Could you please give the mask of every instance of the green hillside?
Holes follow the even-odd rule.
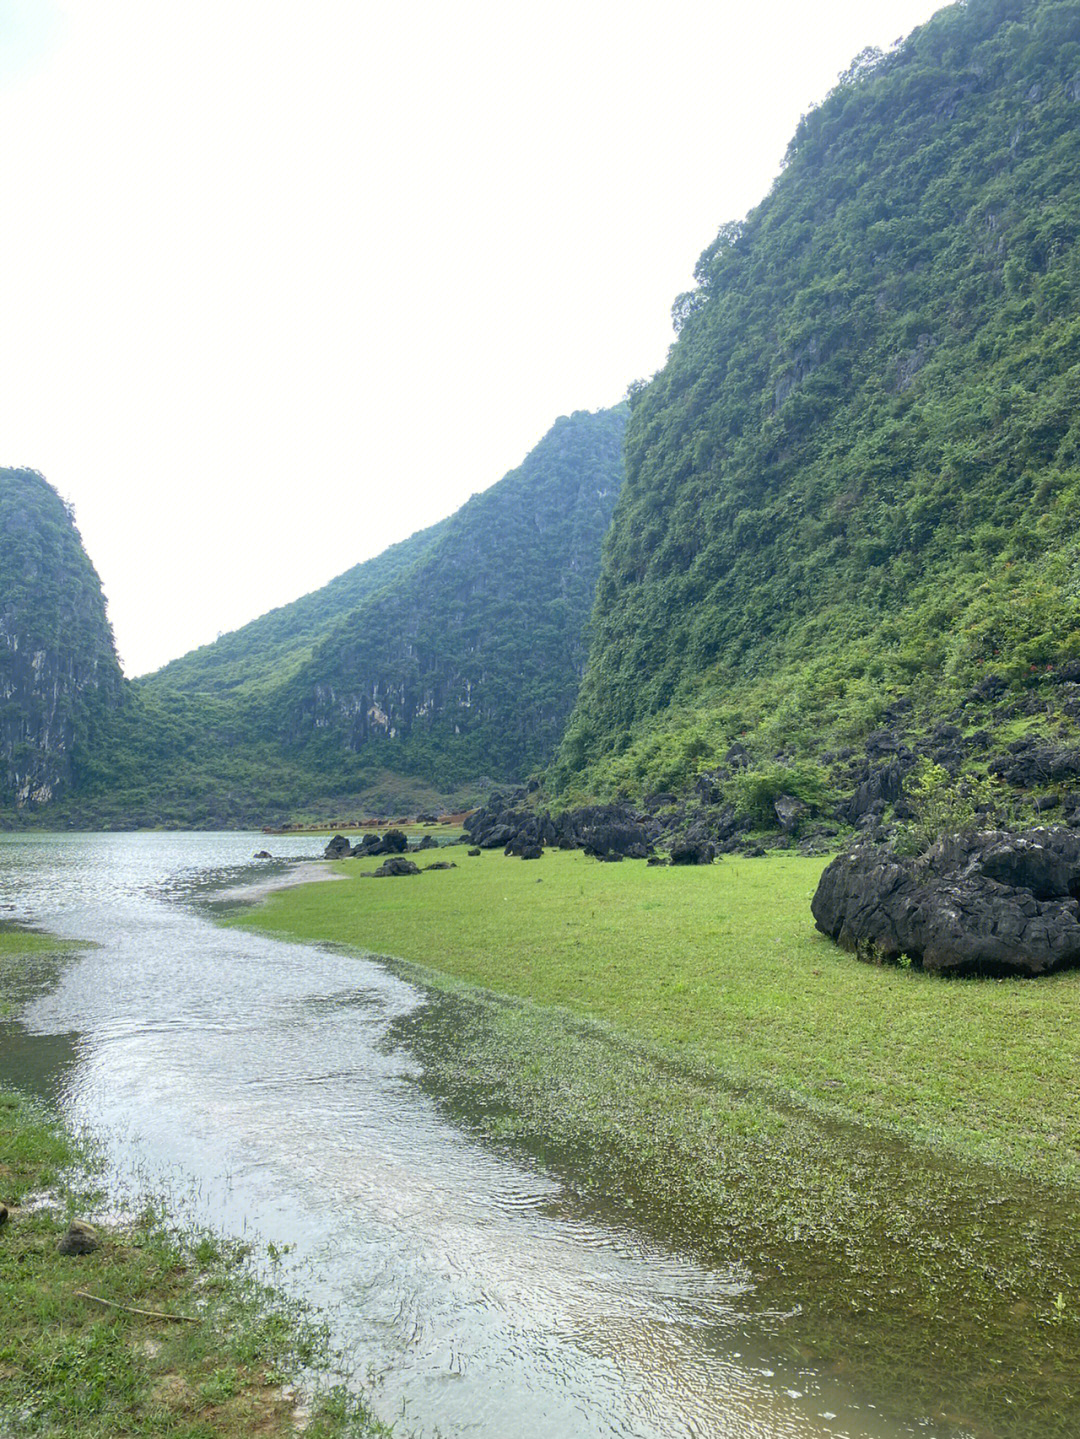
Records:
[[[755,764],[841,761],[880,725],[893,726],[892,742],[917,742],[942,720],[957,721],[950,764],[977,767],[999,746],[1075,738],[1080,707],[1074,660],[1080,651],[1080,5],[1033,0],[971,0],[943,11],[888,55],[863,54],[824,103],[801,122],[771,193],[741,224],[725,226],[698,262],[698,288],[675,303],[679,337],[663,370],[634,396],[626,443],[627,480],[604,553],[589,666],[553,777],[563,790],[639,794],[686,785],[740,740]]]
[[[0,468],[0,823],[16,812],[46,805],[79,783],[81,768],[95,748],[119,702],[122,678],[98,576],[84,550],[70,509],[39,473],[26,469]]]
[[[432,780],[456,784],[485,775],[502,782],[549,761],[561,737],[587,657],[584,629],[593,602],[601,546],[621,484],[625,406],[595,414],[579,412],[559,420],[519,468],[453,515],[412,570],[336,625],[282,692],[286,740],[319,769],[359,775],[372,765],[385,765]]]
[[[278,683],[310,658],[314,645],[332,625],[372,595],[407,572],[445,529],[447,520],[418,533],[334,578],[320,589],[265,614],[238,629],[175,660],[138,682],[141,688],[222,695],[256,689],[269,683]]]

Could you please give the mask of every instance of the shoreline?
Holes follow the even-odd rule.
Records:
[[[292,862],[291,868],[280,874],[247,884],[238,885],[216,892],[213,896],[213,902],[235,902],[254,903],[262,900],[273,894],[296,887],[345,879],[349,876],[328,868],[334,861],[323,859],[306,859]]]
[[[257,1433],[268,1439],[288,1439],[305,1432],[320,1439],[379,1439],[392,1431],[375,1419],[361,1395],[347,1390],[314,1309],[287,1298],[256,1277],[246,1262],[250,1246],[203,1231],[176,1227],[158,1199],[124,1222],[97,1218],[102,1199],[98,1162],[52,1109],[11,1087],[0,1087],[0,1287],[6,1318],[0,1338],[0,1432],[37,1433],[42,1425],[56,1439],[110,1439],[119,1432],[147,1435],[205,1432],[236,1439]],[[71,1220],[91,1217],[91,1252],[62,1253],[57,1246]]]

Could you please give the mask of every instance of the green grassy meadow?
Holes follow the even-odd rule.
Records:
[[[335,867],[348,881],[280,892],[241,921],[281,935],[331,941],[415,962],[473,985],[594,1019],[726,1078],[846,1118],[888,1128],[954,1153],[1071,1185],[1080,1182],[1080,1107],[1075,1100],[1080,1054],[1080,972],[1038,980],[945,980],[908,969],[867,966],[815,932],[809,904],[825,861],[784,855],[727,859],[710,867],[650,868],[638,863],[600,864],[578,852],[547,852],[541,861],[523,862],[491,851],[473,859],[454,847],[458,868],[388,885],[358,878],[364,861],[344,860]]]

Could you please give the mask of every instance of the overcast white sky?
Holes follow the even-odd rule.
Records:
[[[242,0],[0,0],[0,464],[36,467],[75,505],[82,536],[102,577],[125,670],[136,675],[307,591],[455,508],[517,464],[560,414],[617,403],[630,381],[656,371],[672,338],[669,309],[719,225],[741,216],[767,192],[794,127],[864,45],[887,46],[941,7],[933,0],[603,3],[599,0],[443,4]]]

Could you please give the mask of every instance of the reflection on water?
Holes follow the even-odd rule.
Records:
[[[406,1048],[387,1043],[389,1028],[428,1002],[422,992],[378,964],[215,926],[198,906],[211,890],[250,878],[250,858],[262,835],[150,835],[0,836],[0,897],[19,918],[95,944],[62,966],[54,988],[24,1005],[18,1026],[0,1034],[0,1074],[40,1088],[48,1073],[70,1118],[95,1130],[128,1189],[165,1184],[196,1220],[296,1251],[283,1279],[326,1307],[334,1330],[364,1375],[376,1374],[376,1407],[422,1431],[500,1439],[569,1439],[604,1435],[884,1439],[933,1429],[885,1422],[841,1385],[807,1369],[778,1372],[762,1357],[785,1318],[775,1307],[765,1312],[743,1267],[705,1268],[599,1212],[586,1212],[537,1166],[479,1144],[421,1087],[419,1064]],[[323,840],[289,837],[288,858],[318,856]]]

